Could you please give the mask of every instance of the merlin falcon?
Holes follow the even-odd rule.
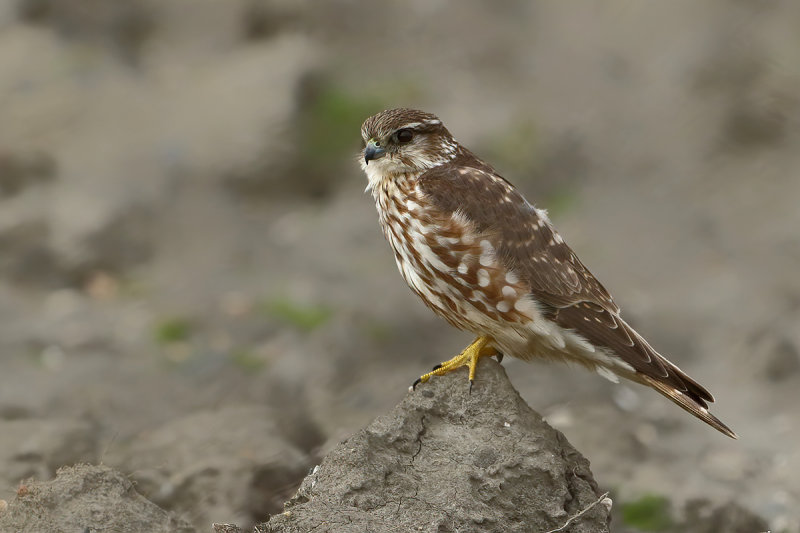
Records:
[[[360,128],[364,146],[359,158],[377,207],[381,227],[394,252],[397,265],[406,282],[431,310],[455,327],[473,333],[477,338],[460,354],[417,380],[423,382],[467,365],[471,387],[479,357],[508,355],[525,360],[537,358],[578,363],[616,382],[619,376],[651,387],[693,415],[728,436],[736,439],[735,433],[707,410],[714,397],[702,386],[652,348],[649,343],[621,318],[621,310],[604,287],[589,271],[553,227],[545,211],[535,207],[490,166],[456,141],[438,117],[426,112],[403,108],[384,111],[367,119]]]

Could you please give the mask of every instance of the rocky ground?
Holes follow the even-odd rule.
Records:
[[[524,532],[547,531],[569,525],[572,532],[607,532],[611,499],[605,500],[590,472],[588,461],[569,445],[563,435],[551,428],[522,400],[499,365],[488,361],[481,363],[481,379],[471,391],[464,384],[464,371],[423,386],[408,395],[397,407],[337,446],[306,478],[294,498],[262,528],[274,532],[332,531],[341,533],[371,530],[387,532],[424,531]]]
[[[303,480],[293,497],[268,522],[256,525],[253,533],[309,531],[339,533],[370,531],[490,532],[607,533],[613,504],[608,491],[601,492],[589,469],[589,462],[520,397],[500,364],[491,359],[481,361],[474,388],[465,387],[466,369],[424,384],[407,394],[400,404],[336,446]],[[107,466],[76,465],[59,469],[54,480],[25,482],[19,486],[13,502],[0,504],[0,530],[63,533],[80,530],[134,532],[171,531],[190,533],[209,529],[193,526],[140,495],[141,490],[166,506],[185,510],[192,501],[209,503],[208,512],[221,513],[220,502],[206,499],[222,485],[240,486],[250,490],[226,495],[228,501],[242,507],[241,492],[250,492],[250,502],[271,501],[261,488],[280,479],[298,477],[275,460],[294,465],[291,450],[275,443],[257,441],[271,428],[259,427],[265,412],[225,412],[227,423],[197,416],[185,425],[193,434],[214,433],[208,440],[237,443],[241,450],[272,450],[273,469],[242,470],[231,457],[244,457],[225,448],[208,447],[207,457],[196,461],[192,448],[197,439],[173,439],[160,451],[146,445],[152,456],[185,464],[191,458],[190,476],[163,478],[149,486],[147,468],[136,470],[137,483]],[[734,503],[714,508],[712,502],[700,500],[688,504],[683,522],[673,523],[668,509],[652,498],[645,503],[627,504],[615,513],[629,522],[638,520],[645,530],[687,533],[747,533],[766,530],[767,522]],[[239,525],[213,523],[215,533],[241,533]],[[163,498],[167,486],[183,498]],[[255,425],[253,435],[247,435],[247,427]]]
[[[724,439],[658,396],[634,385],[614,385],[578,369],[503,361],[522,397],[589,460],[600,490],[610,490],[619,513],[611,529],[652,527],[636,518],[637,509],[675,524],[691,516],[699,523],[733,501],[766,518],[772,530],[800,531],[798,388],[800,381],[800,238],[799,9],[796,3],[676,2],[645,6],[620,0],[599,3],[459,2],[452,1],[391,3],[176,0],[109,3],[96,0],[19,0],[0,4],[0,498],[13,507],[24,479],[52,480],[58,467],[79,463],[105,464],[125,474],[144,496],[204,532],[213,520],[249,526],[280,510],[311,467],[343,440],[400,402],[413,378],[460,349],[470,339],[432,316],[402,284],[354,160],[361,120],[384,107],[410,105],[438,113],[458,139],[489,160],[551,216],[575,251],[615,295],[627,318],[660,350],[716,394],[714,412],[740,434],[738,442]]]

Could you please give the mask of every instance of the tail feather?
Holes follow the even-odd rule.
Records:
[[[645,374],[639,373],[636,376],[642,383],[649,386],[657,391],[694,416],[731,438],[737,439],[738,437],[731,429],[716,417],[708,412],[707,408],[703,399],[708,399],[713,402],[712,398],[694,399],[687,394],[677,390],[673,387]]]

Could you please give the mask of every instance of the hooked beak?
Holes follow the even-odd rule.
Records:
[[[378,145],[374,139],[370,139],[365,148],[364,155],[365,164],[368,164],[370,160],[374,160],[383,157],[386,153],[384,149]]]

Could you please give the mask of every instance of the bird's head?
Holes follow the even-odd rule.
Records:
[[[402,174],[424,171],[456,158],[458,145],[449,132],[435,115],[421,111],[404,108],[385,110],[367,119],[361,127],[362,142],[361,165],[372,183],[374,179],[385,179]]]

